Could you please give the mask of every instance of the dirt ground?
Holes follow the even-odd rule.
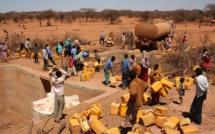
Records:
[[[16,24],[9,23],[5,25],[1,24],[0,31],[7,29],[9,33],[19,33],[23,32],[23,33],[31,38],[38,34],[39,36],[44,38],[53,34],[61,36],[67,32],[73,32],[78,33],[81,38],[86,39],[90,41],[98,42],[99,37],[102,31],[106,31],[105,32],[107,36],[112,30],[117,33],[121,33],[125,31],[134,31],[134,26],[138,23],[137,19],[131,19],[121,18],[122,23],[115,25],[109,25],[108,22],[75,22],[71,25],[63,23],[54,23],[54,26],[48,27],[44,26],[40,27],[38,22],[30,23],[25,24],[26,29],[22,29]],[[210,41],[214,43],[215,41],[215,32],[215,28],[203,25],[201,28],[198,28],[198,24],[193,23],[189,23],[186,28],[184,24],[177,24],[175,32],[177,36],[183,36],[185,32],[188,36],[188,46],[201,46],[203,42],[200,37],[207,35],[211,36]],[[163,102],[165,106],[169,108],[169,112],[167,116],[175,115],[182,119],[189,111],[191,104],[195,94],[195,86],[192,86],[191,90],[186,90],[184,98],[184,106],[179,106],[177,102],[179,101],[177,92],[174,88],[170,90],[168,96],[164,98],[161,98],[161,102]],[[13,111],[0,115],[0,133],[5,134],[13,133],[22,134],[28,132],[28,125],[30,124],[30,120],[26,119]],[[204,103],[203,110],[203,122],[201,126],[196,125],[199,129],[200,133],[205,134],[215,134],[215,117],[214,113],[215,107],[213,103],[215,102],[215,98],[213,97],[215,92],[215,86],[211,84],[213,79],[209,79],[210,89],[207,99]],[[119,127],[120,123],[123,119],[122,117],[118,116],[109,115],[110,110],[110,106],[113,101],[120,102],[120,96],[128,92],[129,89],[123,90],[117,86],[115,90],[119,90],[117,92],[111,95],[101,99],[93,103],[100,103],[102,106],[104,112],[104,116],[101,120],[108,128]],[[40,71],[44,73],[44,75],[48,75],[47,72],[43,72],[42,67],[43,63],[41,59],[39,64],[34,64],[32,59],[21,58],[11,60],[7,63],[0,63],[0,65],[9,64],[20,64]],[[89,107],[89,104],[83,103],[78,106],[70,110],[63,112],[66,114],[65,119],[67,124],[66,128],[62,132],[62,134],[69,134],[68,123],[70,116],[76,112],[81,113],[85,108]],[[103,70],[100,72],[96,73],[94,77],[93,77],[88,84],[82,83],[87,86],[95,85],[96,82],[102,90],[101,83],[104,81]],[[46,130],[53,127],[55,128],[49,132],[51,133],[56,133],[59,124],[55,124],[52,117],[44,129]],[[119,43],[112,47],[107,48],[97,44],[93,47],[105,51],[110,51],[121,48],[120,47]],[[34,125],[33,129],[33,133],[36,133],[37,129],[42,127],[45,123],[47,118],[40,123]],[[155,126],[151,126],[150,128],[153,134],[161,134],[160,130]],[[72,83],[79,82],[79,77],[72,77],[67,80]],[[84,48],[86,49],[90,49],[90,45],[85,45]],[[176,38],[172,40],[175,45],[176,42]],[[121,130],[122,134],[124,134],[126,130]],[[57,60],[57,64],[60,65],[60,60]],[[136,52],[136,56],[141,54]],[[114,88],[109,87],[111,91]],[[169,80],[173,82],[173,78]],[[144,107],[148,108],[151,106],[146,106]],[[121,84],[119,81],[117,85]]]

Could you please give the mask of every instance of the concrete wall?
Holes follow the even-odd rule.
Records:
[[[43,74],[37,71],[30,68],[25,67],[16,65],[17,66],[9,65],[7,66],[1,66],[0,69],[0,75],[1,73],[0,82],[0,103],[1,101],[0,110],[0,114],[9,111],[16,111],[16,113],[20,113],[21,115],[26,117],[30,120],[33,116],[32,102],[46,97],[46,93],[49,92],[51,87],[50,80],[47,73]],[[107,91],[101,90],[97,90],[88,88],[82,85],[79,85],[72,83],[65,82],[65,94],[66,96],[77,95],[79,96],[80,102],[87,101],[87,100],[106,92]]]
[[[37,73],[33,70],[28,68],[23,69],[23,67],[15,66],[1,66],[0,69],[1,76],[0,79],[1,83],[0,86],[0,99],[2,103],[1,102],[0,109],[0,113],[6,112],[6,111],[10,110],[15,111],[28,118],[32,118],[32,102],[37,100],[46,96],[46,93],[41,82],[39,73]]]

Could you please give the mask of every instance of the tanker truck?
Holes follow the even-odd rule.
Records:
[[[171,21],[155,21],[153,22],[146,22],[138,24],[135,27],[135,35],[137,38],[135,41],[136,47],[138,50],[139,48],[142,53],[142,50],[155,50],[162,49],[163,43],[165,39],[168,35],[171,37],[173,37],[174,31],[173,22]]]

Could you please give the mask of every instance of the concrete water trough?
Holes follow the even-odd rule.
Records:
[[[0,71],[1,75],[0,80],[0,103],[1,101],[0,110],[0,114],[13,111],[25,117],[29,120],[33,118],[34,114],[33,113],[32,102],[46,97],[48,92],[50,92],[51,88],[50,78],[48,77],[47,72],[45,74],[36,70],[26,67],[19,65],[6,65],[0,67]],[[79,101],[81,102],[85,102],[95,97],[105,93],[107,91],[103,90],[92,89],[85,86],[78,85],[74,83],[69,83],[65,82],[65,96],[70,96],[75,95],[79,96]]]

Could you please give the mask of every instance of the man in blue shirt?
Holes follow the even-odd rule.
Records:
[[[76,57],[77,53],[77,49],[75,45],[73,45],[71,50],[71,54],[73,54],[74,65],[77,72],[78,72],[77,63],[77,55]]]
[[[128,85],[128,74],[130,67],[130,60],[128,58],[128,54],[126,54],[125,53],[124,58],[121,63],[122,69],[122,88],[125,89]]]
[[[46,46],[47,51],[48,55],[48,59],[53,63],[51,64],[56,65],[55,61],[53,60],[53,56],[50,46],[49,47],[47,43]]]
[[[104,66],[103,69],[104,67],[105,84],[107,85],[111,84],[109,82],[109,69],[111,72],[113,76],[113,68],[112,70],[113,66],[113,62],[115,61],[115,56],[113,56],[109,59],[108,60]]]

